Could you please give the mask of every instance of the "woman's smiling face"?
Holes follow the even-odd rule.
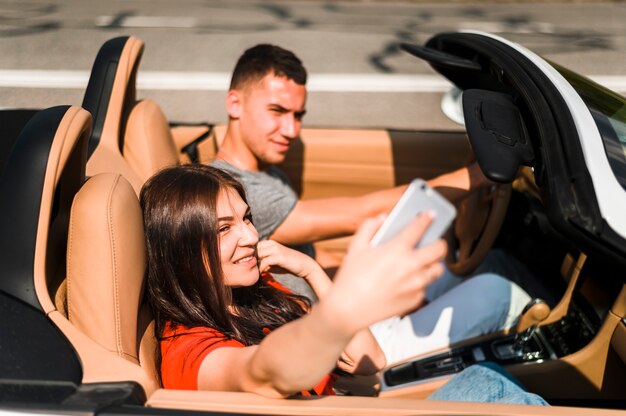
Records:
[[[256,246],[259,240],[257,231],[252,223],[250,211],[248,206],[234,189],[228,188],[220,190],[217,201],[217,210],[219,237],[219,243],[221,263],[225,284],[231,287],[241,287],[250,286],[257,282],[259,275],[256,252]]]

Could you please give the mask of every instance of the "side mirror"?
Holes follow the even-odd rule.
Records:
[[[486,177],[493,181],[503,183],[509,183],[514,180],[520,165],[530,165],[535,157],[521,113],[514,103],[510,95],[486,90],[470,89],[463,92],[463,110],[466,128],[476,159]]]

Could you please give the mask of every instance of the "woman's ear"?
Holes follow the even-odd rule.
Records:
[[[226,109],[230,119],[236,119],[240,118],[242,111],[242,106],[243,96],[241,92],[237,90],[229,90],[226,97]]]

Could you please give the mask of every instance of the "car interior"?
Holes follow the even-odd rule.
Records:
[[[42,392],[63,396],[63,403],[78,406],[93,397],[120,405],[140,405],[151,410],[219,412],[237,414],[485,414],[528,415],[528,408],[519,405],[436,402],[423,400],[463,368],[484,360],[496,361],[521,380],[527,389],[544,397],[554,407],[533,409],[533,414],[597,415],[593,408],[622,408],[626,397],[626,290],[623,277],[624,266],[596,251],[586,251],[553,228],[545,212],[545,194],[529,167],[520,168],[511,185],[495,186],[459,208],[456,244],[465,253],[448,261],[462,272],[470,272],[492,246],[510,252],[526,264],[553,296],[530,304],[515,329],[470,340],[390,366],[374,377],[342,377],[340,396],[277,400],[246,393],[165,390],[160,386],[155,365],[156,342],[149,310],[143,302],[144,275],[146,264],[142,219],[137,195],[144,181],[161,168],[180,163],[208,163],[213,159],[225,132],[225,125],[179,125],[169,122],[155,100],[137,98],[136,78],[145,44],[134,36],[111,39],[102,46],[95,60],[82,105],[23,112],[6,135],[0,191],[16,198],[0,201],[0,210],[6,230],[25,230],[18,243],[1,238],[0,258],[11,272],[1,287],[3,314],[16,300],[28,304],[34,315],[29,319],[41,342],[10,367],[19,379],[20,367],[40,356],[53,357],[47,367],[26,371],[42,381]],[[360,194],[408,182],[415,177],[429,178],[467,164],[474,157],[465,129],[439,132],[374,129],[305,128],[282,166],[302,198]],[[480,214],[485,218],[473,236],[459,235],[458,228]],[[339,257],[344,254],[348,237],[319,243]],[[13,327],[16,341],[31,335]]]

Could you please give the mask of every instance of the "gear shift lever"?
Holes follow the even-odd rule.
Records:
[[[516,329],[517,335],[516,333],[514,344],[514,349],[520,350],[526,341],[528,341],[537,328],[539,323],[545,320],[550,314],[551,310],[548,304],[542,299],[534,298],[525,307],[520,316]]]
[[[516,329],[516,333],[521,333],[534,326],[535,327],[549,316],[551,309],[545,301],[541,299],[535,298],[528,303],[520,315]]]

